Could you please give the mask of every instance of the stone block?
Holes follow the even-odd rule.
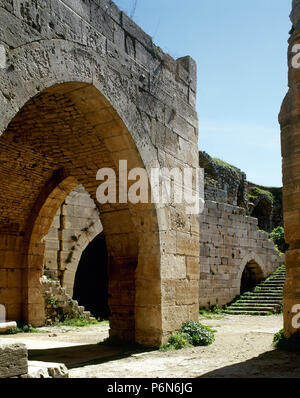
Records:
[[[69,376],[69,372],[67,368],[64,364],[60,363],[55,363],[39,361],[28,361],[28,371],[29,377],[34,378],[68,378]]]
[[[8,329],[15,328],[17,327],[17,323],[15,321],[9,322],[1,322],[1,317],[0,319],[0,332],[3,333],[7,331]]]
[[[0,378],[4,378],[13,377],[24,375],[28,373],[28,356],[27,349],[25,344],[8,342],[2,341],[5,339],[0,339]]]
[[[184,256],[174,255],[170,254],[166,254],[162,256],[161,263],[161,275],[162,279],[182,279],[186,278],[187,271],[186,270],[186,261]]]

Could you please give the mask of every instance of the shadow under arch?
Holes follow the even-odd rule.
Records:
[[[242,274],[241,281],[240,290],[240,294],[242,294],[248,291],[250,291],[264,279],[263,271],[262,270],[260,266],[254,260],[250,260],[246,265]]]
[[[103,95],[91,84],[76,82],[57,84],[43,91],[29,101],[16,115],[0,138],[1,155],[10,160],[11,181],[14,181],[14,190],[7,181],[6,200],[3,214],[9,214],[12,222],[18,226],[19,235],[23,237],[21,253],[23,266],[22,285],[23,319],[37,326],[44,323],[44,312],[39,280],[43,263],[44,249],[43,239],[61,202],[76,185],[82,184],[98,206],[106,239],[109,256],[110,330],[110,334],[129,340],[145,339],[148,344],[157,344],[162,336],[161,302],[159,229],[155,206],[151,204],[105,204],[100,206],[96,199],[97,188],[99,184],[96,180],[97,171],[103,167],[111,167],[118,176],[119,159],[127,160],[129,169],[135,167],[143,167],[143,162],[135,143],[117,112]],[[21,204],[17,210],[11,206],[14,200]],[[143,316],[148,307],[151,313],[148,317]],[[59,179],[55,178],[59,170],[63,170]],[[1,165],[0,171],[6,173],[5,165]]]
[[[262,197],[255,203],[251,213],[251,217],[253,217],[257,218],[258,222],[258,228],[265,231],[270,232],[271,232],[272,228],[272,214],[273,204],[271,200],[266,197]]]
[[[240,266],[237,277],[237,280],[240,281],[240,294],[252,289],[254,287],[267,276],[264,268],[262,259],[254,252],[249,252],[243,259]]]
[[[101,232],[89,243],[82,253],[76,272],[74,280],[73,297],[80,305],[84,306],[86,310],[91,312],[92,315],[98,319],[108,319],[110,312],[108,304],[108,275],[107,271],[108,265],[108,256],[104,233]]]

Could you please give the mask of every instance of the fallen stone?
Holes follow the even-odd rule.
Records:
[[[11,328],[15,328],[17,327],[17,323],[13,321],[11,322],[4,322],[0,323],[0,333],[4,333],[5,332],[9,329]]]
[[[4,378],[13,377],[24,375],[28,373],[28,353],[27,348],[25,344],[19,343],[4,342],[3,340],[0,340],[0,378]]]
[[[67,368],[64,364],[60,363],[56,363],[39,361],[29,361],[28,364],[28,373],[31,378],[68,378],[69,376],[69,372]]]

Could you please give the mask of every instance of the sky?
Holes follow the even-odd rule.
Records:
[[[247,180],[264,186],[282,186],[280,139],[280,127],[278,123],[278,114],[284,97],[287,92],[287,42],[291,25],[289,18],[291,7],[291,0],[138,0],[115,0],[116,4],[129,15],[152,37],[155,43],[174,58],[190,55],[197,62],[197,110],[199,122],[199,149],[236,166],[247,174]]]

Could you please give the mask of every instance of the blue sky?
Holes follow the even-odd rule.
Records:
[[[199,122],[199,148],[208,152],[211,156],[221,158],[246,172],[249,181],[266,186],[282,186],[280,143],[280,130],[278,122],[278,115],[282,101],[287,91],[287,47],[288,33],[291,27],[289,16],[292,0],[137,0],[133,19],[150,35],[158,46],[175,58],[190,55],[197,61],[198,74],[197,107]],[[135,0],[115,0],[116,4],[130,15],[134,8]]]

